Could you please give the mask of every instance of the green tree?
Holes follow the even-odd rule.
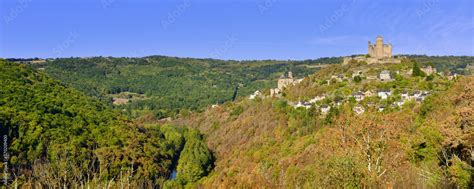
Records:
[[[417,62],[415,61],[413,61],[412,76],[415,77],[425,77],[426,75],[420,68]]]
[[[359,76],[355,76],[354,79],[354,80],[356,83],[360,83],[362,80],[363,79]]]
[[[211,153],[202,139],[202,137],[196,130],[192,129],[186,133],[186,142],[184,148],[181,153],[180,157],[178,161],[177,174],[177,179],[182,181],[185,183],[190,183],[195,182],[204,176],[208,174],[212,167],[213,162],[213,158]]]

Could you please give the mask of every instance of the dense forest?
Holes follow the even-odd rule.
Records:
[[[187,125],[198,129],[211,139],[207,141],[210,148],[216,152],[216,167],[209,176],[199,182],[206,188],[215,188],[232,186],[238,188],[313,188],[317,186],[326,188],[473,188],[474,173],[474,87],[474,80],[472,76],[466,76],[451,80],[436,73],[431,75],[414,73],[404,74],[408,70],[431,64],[413,60],[404,60],[402,64],[386,65],[367,65],[362,62],[346,65],[336,65],[327,67],[305,79],[301,84],[285,89],[282,98],[267,98],[263,97],[252,100],[247,99],[210,109],[206,112],[194,114],[174,120],[173,123]],[[330,77],[336,75],[350,76],[358,70],[363,70],[365,75],[378,74],[382,70],[389,70],[395,79],[385,82],[367,79],[364,75],[360,80],[345,79],[338,81]],[[327,95],[327,98],[317,103],[332,105],[331,111],[324,115],[315,105],[308,109],[301,107],[295,108],[291,102],[306,100],[319,95]],[[380,90],[392,90],[393,95],[384,100],[376,96],[357,101],[352,97],[348,98],[344,97],[360,90]],[[400,99],[402,91],[425,91],[430,91],[430,95],[422,102],[409,101],[402,106],[391,105]],[[356,106],[365,107],[365,113],[357,114],[353,111]],[[342,105],[336,105],[335,101],[342,101]],[[386,108],[382,111],[378,110],[377,106]]]
[[[227,61],[211,59],[199,59],[156,56],[139,58],[121,58],[105,57],[83,58],[63,58],[50,60],[43,64],[33,64],[34,67],[44,69],[47,74],[91,96],[95,96],[110,104],[113,97],[124,97],[131,100],[128,104],[117,107],[131,117],[135,118],[147,114],[152,114],[159,118],[167,117],[190,111],[199,111],[212,104],[221,104],[227,101],[231,101],[237,86],[237,96],[246,96],[257,90],[276,86],[275,80],[286,71],[292,70],[299,78],[315,72],[320,64],[332,64],[340,62],[340,58],[324,58],[316,60],[296,61],[277,61],[273,60],[257,61]],[[130,98],[130,94],[137,96],[142,96],[142,98]]]
[[[213,165],[213,155],[208,149],[201,135],[196,130],[185,127],[180,127],[138,124],[131,121],[119,112],[112,109],[95,98],[87,96],[75,89],[67,87],[60,82],[23,64],[11,63],[0,60],[0,80],[2,84],[0,90],[0,125],[4,146],[2,153],[5,160],[1,162],[2,176],[10,186],[19,185],[34,187],[40,186],[58,188],[83,187],[87,186],[98,187],[149,187],[170,185],[177,186],[191,184],[208,173]],[[176,168],[179,173],[177,179],[168,181]]]

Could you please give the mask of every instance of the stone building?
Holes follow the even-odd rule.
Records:
[[[383,81],[390,81],[391,79],[391,75],[389,71],[387,70],[383,70],[379,75],[380,80]]]
[[[427,74],[425,75],[431,75],[437,72],[436,68],[434,68],[431,66],[426,66],[428,67],[424,67],[420,69],[425,73]]]
[[[289,70],[288,75],[286,78],[283,74],[278,80],[278,84],[277,86],[279,90],[281,90],[287,86],[294,83],[294,81],[293,76],[291,70],[290,72]]]
[[[383,44],[383,37],[379,36],[376,39],[375,45],[374,43],[373,46],[369,40],[368,45],[368,55],[372,58],[380,59],[387,58],[392,58],[392,45],[390,44]]]
[[[369,64],[380,63],[378,64],[397,63],[401,63],[401,59],[399,58],[394,58],[392,54],[392,45],[390,44],[384,44],[383,41],[383,37],[379,36],[376,39],[376,40],[375,44],[371,44],[370,40],[368,43],[368,52],[367,56],[357,56],[345,57],[343,60],[343,64],[347,64],[351,62],[351,61],[362,62],[366,62]]]
[[[270,96],[275,96],[281,93],[285,87],[286,88],[287,86],[294,85],[299,83],[304,80],[302,79],[294,79],[291,71],[289,71],[287,76],[283,75],[278,79],[277,88],[271,89],[270,90]]]

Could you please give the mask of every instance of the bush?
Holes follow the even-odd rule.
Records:
[[[432,81],[434,79],[434,75],[432,74],[426,77],[426,81]]]
[[[241,114],[244,110],[242,106],[238,106],[233,108],[231,114],[230,112],[230,116],[237,117]]]
[[[363,79],[359,76],[356,76],[353,78],[356,83],[360,83],[362,80]]]
[[[338,188],[361,188],[364,175],[358,168],[358,163],[351,157],[333,157],[325,163],[327,164],[328,172],[324,178],[324,185],[328,186],[332,186]]]
[[[287,109],[288,105],[287,101],[282,99],[279,99],[273,102],[273,106],[277,111],[282,112],[286,112],[286,107]]]
[[[448,174],[449,172],[451,182],[460,188],[468,188],[474,184],[472,179],[474,179],[473,177],[474,173],[473,168],[467,164],[468,163],[462,161],[456,156],[454,156],[451,160],[452,165],[448,167]]]

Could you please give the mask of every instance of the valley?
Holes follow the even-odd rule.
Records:
[[[473,80],[469,70],[459,69],[473,63],[473,57],[442,57],[406,56],[399,63],[375,64],[354,60],[344,64],[336,63],[342,58],[327,58],[304,61],[267,61],[233,62],[214,60],[184,59],[168,57],[152,57],[136,59],[122,58],[81,58],[49,60],[42,63],[2,63],[2,81],[8,83],[2,90],[2,124],[7,125],[12,159],[9,166],[24,176],[13,181],[28,184],[40,183],[52,186],[100,185],[104,182],[110,185],[178,187],[185,186],[213,188],[231,186],[247,188],[261,187],[270,188],[309,187],[313,186],[364,187],[379,186],[412,188],[438,186],[469,185],[472,147],[473,97],[472,90]],[[78,170],[62,177],[56,172],[65,169]],[[233,101],[234,85],[238,86],[238,97]],[[27,88],[11,89],[20,83]],[[129,174],[132,180],[124,181],[124,174]],[[37,170],[50,170],[39,176]],[[17,100],[19,94],[31,94]],[[314,69],[302,65],[316,65]],[[84,179],[88,174],[93,179]],[[65,148],[74,150],[61,151]]]

